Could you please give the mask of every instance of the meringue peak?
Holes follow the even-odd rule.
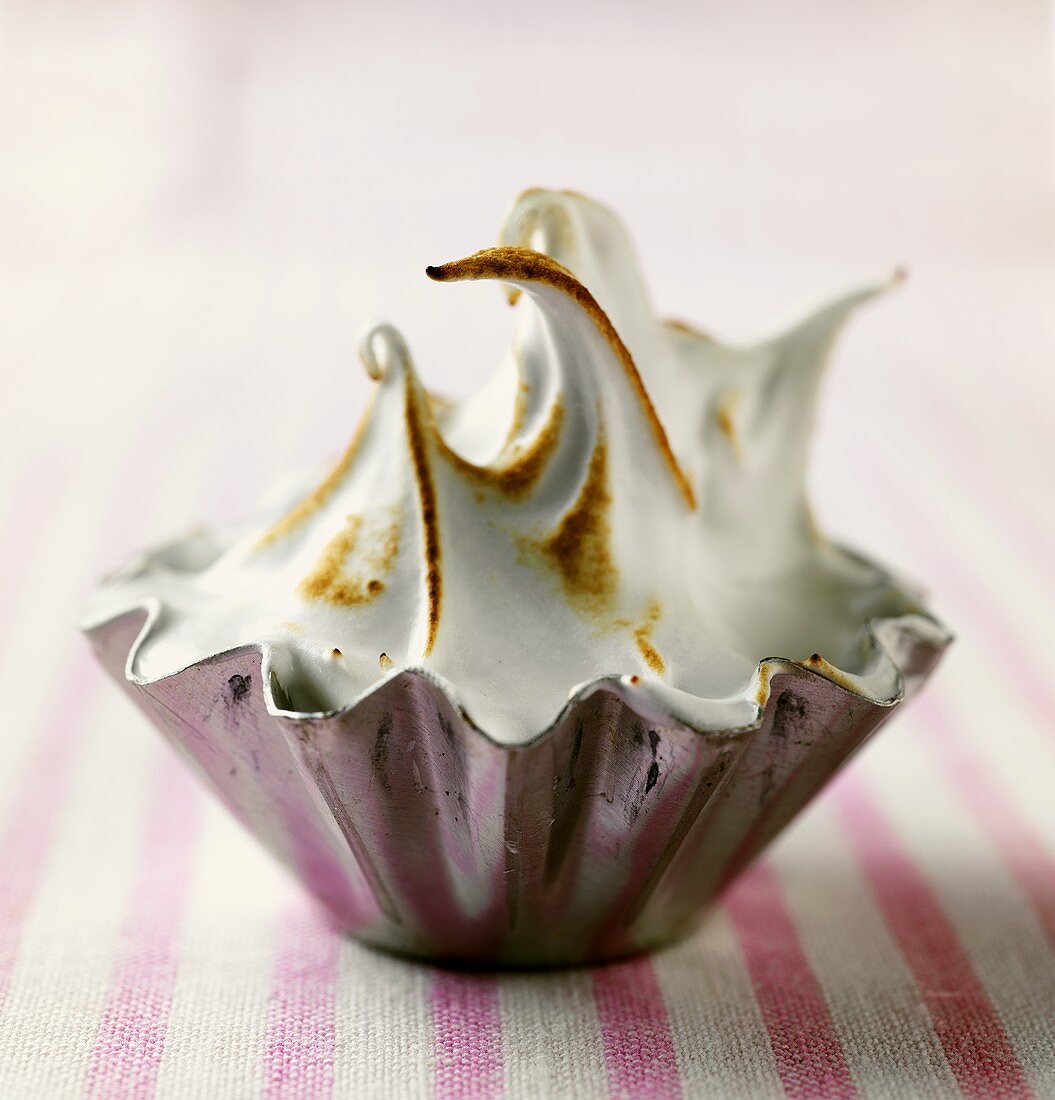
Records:
[[[258,645],[286,704],[303,712],[344,708],[400,669],[421,668],[497,741],[525,744],[553,721],[569,697],[619,677],[625,691],[648,695],[649,706],[701,728],[744,726],[765,702],[767,659],[819,657],[807,666],[880,701],[900,693],[899,673],[872,633],[871,621],[910,613],[916,601],[880,570],[816,536],[804,489],[810,425],[821,373],[838,330],[855,308],[890,284],[875,284],[833,301],[773,338],[734,347],[655,316],[628,237],[611,211],[575,193],[533,190],[513,202],[498,245],[425,271],[436,283],[495,279],[520,295],[510,352],[489,385],[458,403],[441,402],[426,392],[402,335],[388,323],[369,325],[359,338],[359,357],[377,388],[350,445],[332,470],[263,522],[225,538],[220,552],[196,570],[173,570],[162,552],[101,588],[88,612],[95,622],[151,600],[163,607],[130,659],[130,675],[151,680],[236,646]]]

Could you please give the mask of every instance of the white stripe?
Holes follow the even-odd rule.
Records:
[[[77,753],[68,796],[63,802],[59,827],[46,861],[46,871],[26,918],[8,996],[0,1022],[0,1049],[12,1050],[20,1036],[30,1037],[36,1056],[20,1061],[0,1058],[0,1095],[23,1096],[45,1084],[57,1094],[81,1085],[101,1016],[116,941],[123,919],[140,848],[139,825],[146,811],[146,780],[161,748],[128,723],[128,702],[109,694],[81,721],[87,721],[86,737],[73,744]]]
[[[607,1073],[604,1048],[589,972],[581,970],[548,974],[508,974],[501,977],[499,987],[505,1089],[508,1100],[532,1100],[540,1096],[603,1096],[607,1088]]]
[[[1055,1085],[1055,1066],[1050,1059],[1052,1007],[1055,1002],[1055,973],[1051,950],[1033,914],[988,837],[953,792],[918,751],[884,754],[877,751],[870,760],[871,790],[898,837],[925,877],[954,927],[980,981],[988,993],[1027,1075],[1038,1087]]]
[[[654,967],[667,1006],[677,1061],[686,1097],[698,1096],[759,1098],[784,1096],[768,1035],[743,958],[726,916],[719,909],[708,916],[703,926],[688,939],[655,956]]]
[[[238,1099],[260,1093],[264,1070],[263,1046],[279,916],[293,888],[284,871],[233,819],[220,803],[209,798],[206,806],[190,895],[177,977],[158,1082],[158,1097],[176,1100],[186,1095],[187,1081],[193,1080],[204,1096]]]
[[[1055,720],[1049,728],[1040,728],[1035,721],[1033,708],[1007,690],[994,675],[991,663],[964,636],[946,659],[930,689],[941,697],[934,702],[950,711],[954,734],[1010,799],[1035,830],[1055,849],[1055,821],[1051,793],[1052,774],[1055,769]],[[911,710],[905,717],[906,737],[919,735],[918,723]]]
[[[831,809],[818,805],[802,820],[780,848],[775,864],[804,949],[824,994],[853,1078],[863,1094],[880,1094],[889,1081],[890,1066],[897,1065],[899,1083],[907,1096],[944,1096],[957,1094],[956,1083],[898,944],[893,939]]]
[[[417,964],[390,957],[348,941],[341,945],[335,1001],[334,1097],[384,1100],[398,1090],[400,1096],[425,1098],[431,1096],[433,1073],[433,1031],[430,1011],[428,970]]]

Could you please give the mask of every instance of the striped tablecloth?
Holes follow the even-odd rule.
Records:
[[[147,388],[136,413],[33,449],[0,478],[0,672],[6,709],[0,789],[0,1097],[376,1097],[977,1096],[1055,1095],[1055,713],[1049,625],[1055,609],[1055,517],[1050,512],[1050,385],[1027,391],[1028,372],[1007,370],[998,388],[961,337],[945,360],[939,330],[913,331],[911,314],[868,319],[866,336],[890,325],[895,344],[854,337],[840,351],[821,423],[814,489],[821,515],[927,580],[960,640],[930,687],[737,885],[694,936],[656,956],[591,971],[533,974],[450,973],[379,955],[331,934],[317,912],[207,795],[96,668],[68,621],[85,581],[141,538],[196,515],[238,511],[261,487],[227,399],[204,402],[193,432],[171,427],[172,387]],[[312,411],[287,409],[259,446],[323,458],[324,442],[305,438]],[[960,292],[952,282],[924,282],[917,293],[954,316]],[[1029,272],[1019,274],[1019,293],[1041,300]],[[986,301],[988,275],[962,301]]]

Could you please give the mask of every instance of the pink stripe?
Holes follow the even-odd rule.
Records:
[[[608,965],[593,971],[593,991],[602,1033],[611,1096],[621,1098],[654,1098],[658,1100],[681,1097],[682,1091],[667,1011],[651,960],[644,957],[625,962]]]
[[[199,827],[201,801],[196,784],[180,762],[166,754],[150,795],[151,808],[139,868],[131,888],[131,904],[122,932],[101,1021],[87,1073],[85,1095],[100,1100],[148,1097],[153,1095],[164,1049],[166,1031],[179,964],[179,945],[187,905],[195,845]]]
[[[736,932],[768,1034],[783,1088],[793,1100],[821,1097],[854,1097],[856,1090],[822,990],[803,949],[776,875],[766,862],[755,864],[736,881],[723,902]]]
[[[335,1025],[335,993],[339,967],[340,939],[313,904],[307,902],[286,918],[281,934],[269,1003],[265,1047],[265,1083],[263,1095],[268,1100],[325,1100],[333,1091],[336,1030]]]
[[[34,745],[0,836],[0,941],[0,1012],[5,1005],[22,938],[24,923],[48,864],[48,859],[64,806],[68,798],[76,751],[103,676],[92,662],[85,642],[73,639],[70,653],[56,664],[55,687],[38,730],[33,733]],[[117,535],[132,526],[131,519],[142,502],[128,487],[118,496],[115,485],[109,489],[110,503],[119,502],[109,523],[99,523],[103,551],[115,543]],[[50,467],[46,463],[36,469],[45,471],[45,491],[39,491],[36,500],[24,504],[35,518],[26,528],[30,535],[44,533],[47,510],[56,507],[55,477],[46,474]],[[8,569],[24,568],[34,544],[28,536],[16,552],[9,543],[5,548]],[[134,444],[146,438],[142,433],[129,443],[129,453],[134,453]],[[10,621],[0,621],[0,630],[10,632]],[[3,608],[4,619],[10,617],[10,607]],[[144,424],[150,424],[149,414],[144,412]],[[81,547],[82,557],[91,548]],[[17,573],[11,574],[13,582],[19,579]],[[92,556],[101,561],[101,552]]]
[[[970,959],[922,872],[918,869],[861,784],[851,776],[835,787],[835,798],[847,836],[855,850],[876,901],[912,973],[957,1082],[966,1096],[999,1100],[1032,1094],[996,1011],[974,971]]]
[[[1016,805],[992,779],[974,755],[965,749],[949,708],[931,691],[913,703],[913,714],[921,720],[926,732],[925,740],[938,757],[943,774],[951,778],[962,798],[988,833],[1037,918],[1053,949],[1055,949],[1055,860],[1046,846],[1018,810]]]
[[[24,923],[47,865],[47,861],[70,788],[76,744],[87,714],[91,711],[100,675],[86,652],[80,652],[68,664],[51,703],[51,711],[38,735],[0,838],[0,867],[4,868],[0,884],[0,1011],[6,1000],[23,933]],[[77,712],[70,714],[69,699],[78,699]]]
[[[503,1086],[502,1036],[497,981],[493,976],[443,971],[435,971],[431,982],[431,1003],[434,1032],[435,1094],[437,1100],[488,1100],[501,1094]]]
[[[0,838],[0,954],[0,1012],[4,1007],[18,953],[25,917],[35,895],[69,785],[76,720],[69,717],[68,698],[81,699],[78,717],[90,709],[94,683],[86,654],[81,653],[67,665],[67,676],[58,680],[63,689],[52,696],[50,708],[27,764],[28,778],[20,782]],[[2,544],[2,575],[10,579],[0,590],[0,647],[11,644],[15,593],[21,591],[18,582],[37,547],[32,534],[43,535],[47,516],[40,514],[42,501],[55,504],[55,494],[41,494],[40,468],[22,476],[8,512],[29,522],[5,525],[11,534]],[[53,487],[54,479],[45,474],[43,483]]]

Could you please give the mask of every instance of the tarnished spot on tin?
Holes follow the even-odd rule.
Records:
[[[647,732],[647,740],[651,757],[643,776],[636,784],[634,792],[624,805],[625,817],[628,825],[633,826],[637,820],[645,801],[660,782],[661,772],[658,753],[661,739],[657,730],[650,728]],[[634,739],[635,744],[643,747],[645,738],[637,734]]]
[[[458,261],[425,268],[428,277],[438,282],[487,279],[534,282],[556,289],[574,301],[592,321],[609,346],[630,382],[650,427],[655,442],[688,508],[695,509],[695,497],[689,480],[672,451],[666,432],[629,352],[607,315],[587,288],[582,285],[567,268],[550,257],[527,249],[511,247],[499,247],[478,252]]]
[[[227,682],[228,692],[228,698],[231,703],[239,703],[248,695],[252,686],[252,677],[248,675],[236,674],[229,677]]]
[[[313,570],[299,585],[298,591],[305,599],[326,601],[337,606],[355,606],[367,603],[379,596],[386,586],[382,578],[391,570],[398,553],[400,540],[400,523],[398,518],[380,525],[369,525],[362,516],[352,515],[347,518],[345,527],[327,543]]]
[[[615,593],[618,580],[618,570],[612,553],[610,524],[608,515],[611,499],[608,477],[607,448],[602,431],[594,448],[582,487],[575,502],[562,519],[556,531],[542,542],[539,547],[548,563],[558,572],[565,592],[573,603],[582,610],[595,613],[607,610]]]
[[[634,637],[639,651],[651,670],[658,675],[662,675],[666,670],[665,661],[653,644],[652,639],[655,626],[662,614],[662,608],[658,601],[654,600],[649,603],[644,620],[634,631]]]

